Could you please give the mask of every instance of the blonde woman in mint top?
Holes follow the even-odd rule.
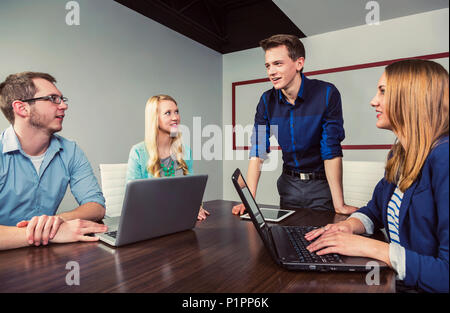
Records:
[[[180,123],[180,117],[177,102],[171,97],[167,95],[157,95],[150,98],[147,102],[145,110],[145,141],[132,146],[129,156],[127,174],[127,181],[138,179],[177,176],[193,174],[192,163],[192,154],[190,149],[186,146],[182,144],[181,135],[178,131],[178,127]],[[200,207],[198,216],[198,220],[205,220],[209,212]]]
[[[377,127],[392,131],[398,138],[388,155],[385,170],[385,177],[376,185],[371,202],[351,215],[346,221],[327,225],[306,235],[306,239],[312,240],[320,236],[317,240],[311,243],[308,249],[318,254],[335,253],[354,256],[365,256],[384,261],[397,273],[397,291],[418,291],[448,293],[449,289],[449,80],[447,70],[436,62],[421,60],[405,60],[388,65],[378,83],[377,92],[370,105],[375,109]],[[389,243],[357,235],[364,233],[372,234],[374,229],[386,228]]]

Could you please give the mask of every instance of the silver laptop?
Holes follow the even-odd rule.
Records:
[[[194,228],[206,185],[208,175],[190,175],[176,177],[144,179],[127,182],[121,216],[117,217],[106,217],[103,221],[108,227],[108,232],[95,234],[102,241],[113,246],[120,246],[144,240],[178,232]]]

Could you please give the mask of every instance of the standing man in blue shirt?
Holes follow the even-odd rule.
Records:
[[[28,244],[45,245],[52,240],[59,242],[96,239],[84,235],[91,232],[104,231],[106,227],[89,221],[101,220],[105,213],[105,201],[87,158],[77,144],[55,134],[62,129],[62,124],[67,108],[67,100],[55,86],[56,81],[50,74],[31,72],[24,72],[8,76],[4,82],[0,84],[0,107],[5,116],[11,124],[0,136],[0,249],[4,249],[24,246]],[[55,214],[69,184],[73,195],[79,204],[74,210],[56,215]]]
[[[344,204],[342,181],[342,155],[341,142],[344,138],[341,98],[338,90],[333,84],[318,80],[310,80],[303,75],[305,56],[305,48],[298,38],[292,35],[275,35],[260,42],[260,46],[265,50],[265,64],[269,78],[274,87],[263,94],[257,106],[251,143],[250,160],[247,175],[249,189],[255,197],[263,163],[270,151],[269,137],[274,133],[282,150],[283,158],[283,172],[278,180],[277,185],[280,196],[280,207],[291,208],[334,209],[337,213],[350,214],[358,208]],[[246,208],[240,204],[232,208],[232,214],[242,214]]]

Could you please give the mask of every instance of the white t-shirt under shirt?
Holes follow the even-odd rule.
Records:
[[[31,161],[33,164],[35,168],[38,175],[39,175],[40,167],[44,159],[45,155],[45,153],[43,154],[38,156],[34,156],[26,155]]]

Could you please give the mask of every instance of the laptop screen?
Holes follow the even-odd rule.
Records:
[[[259,209],[259,208],[250,191],[239,169],[237,169],[234,173],[232,178],[234,183],[239,195],[251,217],[253,217],[252,220],[261,236],[267,236],[268,228],[263,216]],[[263,240],[267,240],[264,237]]]
[[[244,179],[238,167],[232,176],[232,180],[235,187],[250,216],[253,223],[264,244],[264,245],[271,255],[274,261],[279,265],[279,262],[269,227],[266,223],[263,216]]]
[[[248,188],[246,187],[244,187],[240,189],[242,190],[242,191],[250,206],[250,210],[252,211],[255,218],[258,224],[259,228],[261,228],[265,226],[265,222],[261,213],[252,197],[250,192]]]

